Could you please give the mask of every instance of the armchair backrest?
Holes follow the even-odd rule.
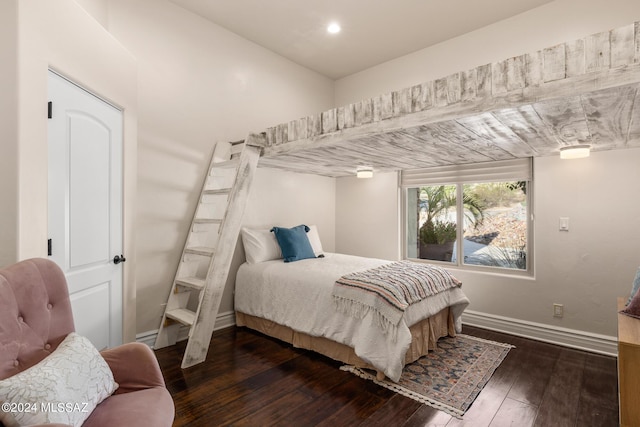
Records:
[[[75,330],[66,279],[60,268],[52,261],[45,259],[29,259],[0,270],[0,379],[8,378],[34,365],[53,352],[66,336]]]

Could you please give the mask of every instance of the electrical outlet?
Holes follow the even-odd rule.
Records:
[[[555,317],[562,318],[563,316],[563,305],[561,304],[554,303],[553,306],[553,316]]]

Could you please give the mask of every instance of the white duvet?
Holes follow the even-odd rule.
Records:
[[[376,327],[370,312],[361,320],[336,311],[331,294],[335,281],[345,274],[381,266],[392,261],[330,253],[326,253],[324,258],[308,259],[284,264],[282,259],[253,264],[243,264],[239,269],[236,277],[235,298],[235,310],[243,313],[273,321],[309,335],[324,337],[354,348],[356,355],[382,372],[393,381],[398,381],[402,371],[405,354],[411,342],[410,326],[451,305],[458,332],[462,329],[460,315],[470,302],[459,287],[453,288],[408,307],[400,324],[395,342],[389,334],[384,334]]]

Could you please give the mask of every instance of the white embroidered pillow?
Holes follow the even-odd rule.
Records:
[[[324,255],[324,253],[316,225],[310,225],[307,234],[310,243],[316,257],[319,257],[320,255]]]
[[[72,331],[63,341],[53,353],[37,364],[22,372],[0,382],[0,401],[3,409],[0,413],[0,419],[6,427],[51,423],[58,423],[79,426],[86,420],[97,405],[113,393],[118,386],[107,363],[90,341]]]
[[[281,250],[274,234],[268,230],[258,230],[243,228],[241,231],[243,245],[244,247],[246,259],[249,264],[253,264],[271,260],[279,259],[283,258]]]

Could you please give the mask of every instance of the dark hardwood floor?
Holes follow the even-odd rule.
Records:
[[[243,328],[230,327],[214,333],[207,361],[186,370],[180,368],[185,343],[155,351],[176,406],[175,426],[217,426],[226,425],[249,426],[431,426],[578,426],[618,426],[618,414],[616,359],[471,327],[464,327],[463,333],[515,345],[473,404],[461,420],[338,369],[339,363],[312,352],[296,349],[289,345]]]

